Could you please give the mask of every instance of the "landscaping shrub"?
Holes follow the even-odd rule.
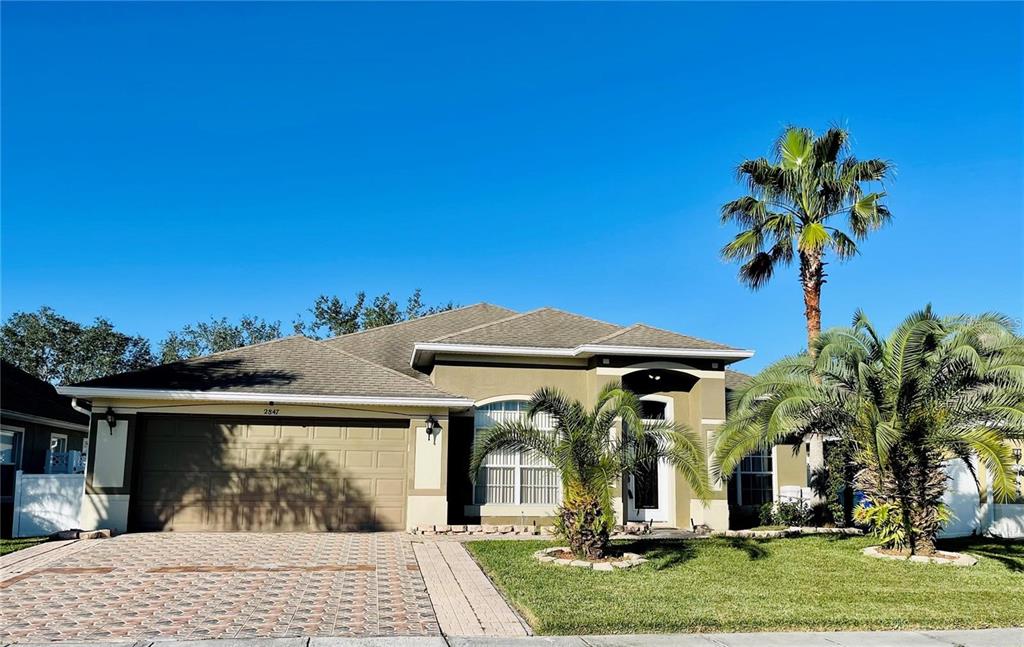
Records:
[[[760,521],[763,526],[807,526],[812,524],[812,510],[806,502],[800,501],[798,502],[770,502],[763,505],[760,511]]]

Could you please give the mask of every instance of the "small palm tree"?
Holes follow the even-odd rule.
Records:
[[[779,265],[789,266],[797,258],[799,262],[799,278],[803,293],[808,347],[813,354],[814,342],[821,330],[821,290],[825,280],[825,257],[829,251],[842,261],[857,254],[857,244],[890,220],[890,211],[881,201],[885,192],[867,190],[865,184],[884,181],[892,166],[882,159],[859,160],[848,154],[849,132],[834,126],[818,137],[808,128],[788,127],[774,144],[773,159],[759,158],[742,162],[738,169],[738,176],[747,183],[750,193],[722,206],[722,222],[736,222],[743,229],[720,252],[726,260],[741,262],[739,280],[756,290],[767,284]],[[819,471],[825,468],[820,434],[810,434],[812,449],[810,456],[812,470]],[[845,220],[849,234],[840,227],[839,219]]]
[[[663,459],[677,469],[702,501],[709,495],[707,466],[701,440],[685,426],[666,421],[642,419],[640,399],[616,381],[603,387],[592,409],[552,388],[541,388],[533,394],[524,419],[500,423],[480,433],[474,445],[470,466],[470,477],[475,480],[486,456],[497,450],[535,451],[552,463],[559,473],[564,496],[558,510],[557,530],[565,537],[573,553],[580,557],[599,558],[607,547],[615,520],[610,488],[617,479],[643,472],[645,468]],[[534,425],[534,417],[544,413],[553,420],[553,430],[543,430]],[[619,437],[612,432],[617,419],[622,421],[623,432]]]
[[[1014,490],[1013,462],[1008,442],[1024,440],[1024,341],[1007,318],[993,314],[939,318],[927,308],[908,317],[887,339],[880,336],[863,313],[856,313],[852,327],[828,330],[814,343],[814,352],[783,359],[767,368],[732,394],[730,417],[718,435],[713,470],[720,475],[730,475],[744,455],[758,448],[800,438],[812,429],[851,442],[859,470],[854,481],[872,505],[858,510],[859,519],[872,523],[886,547],[926,553],[934,551],[934,539],[949,515],[940,502],[947,486],[943,462],[959,456],[973,472],[973,455],[985,465],[996,496],[1005,500]]]

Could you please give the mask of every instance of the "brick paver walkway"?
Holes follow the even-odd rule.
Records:
[[[528,635],[527,628],[460,543],[448,541],[414,543],[414,549],[442,631],[447,636],[503,636],[507,637]]]
[[[19,563],[0,565],[0,642],[132,640],[309,636],[393,636],[438,635],[439,627],[408,538],[398,533],[293,533],[271,534],[239,533],[151,533],[125,535],[112,539],[82,541]]]

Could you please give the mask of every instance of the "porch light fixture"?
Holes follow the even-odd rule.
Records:
[[[1022,448],[1012,448],[1012,454],[1016,463],[1020,464],[1022,457]]]
[[[435,434],[440,432],[440,425],[437,419],[432,415],[426,419],[426,428],[425,428],[428,439],[429,439]]]
[[[112,435],[115,426],[117,422],[114,410],[110,406],[105,413],[105,420],[108,426],[109,433]]]

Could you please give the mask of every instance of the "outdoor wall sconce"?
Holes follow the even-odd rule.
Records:
[[[112,435],[117,422],[114,410],[109,406],[105,414],[105,420],[108,426],[109,433]]]
[[[432,438],[436,434],[440,433],[441,428],[439,423],[437,419],[432,415],[427,417],[426,424],[426,432],[428,439]]]
[[[1012,454],[1016,463],[1020,463],[1022,456],[1022,448],[1012,448]]]

